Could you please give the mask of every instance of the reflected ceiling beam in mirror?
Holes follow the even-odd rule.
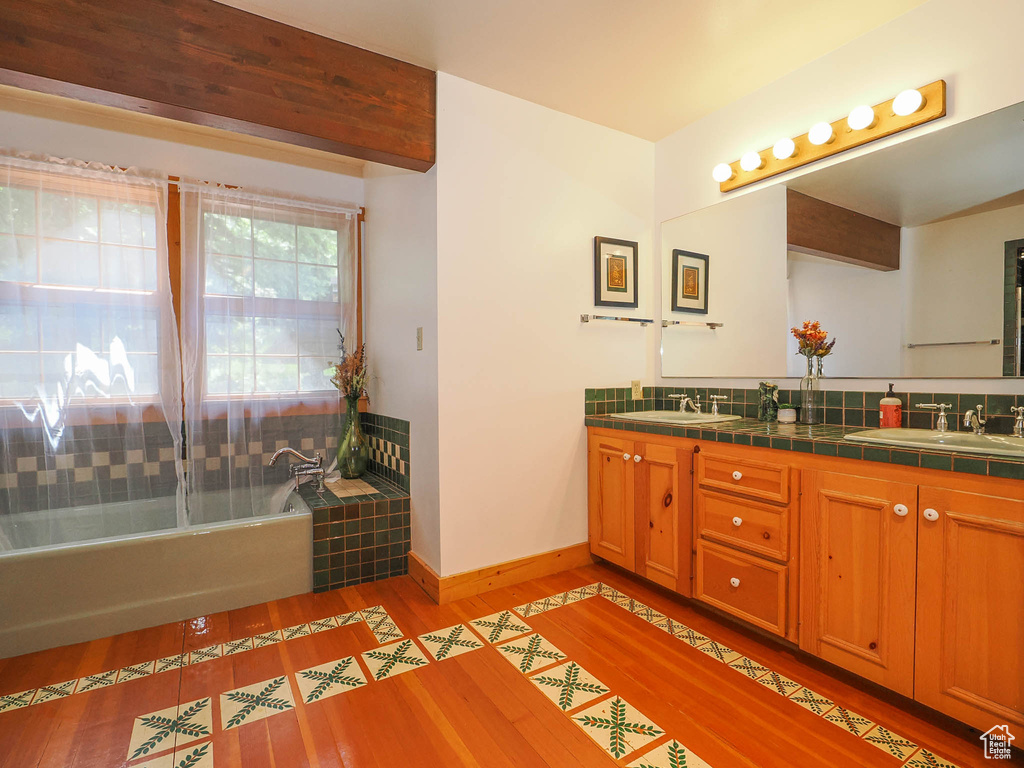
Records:
[[[900,264],[901,227],[808,196],[790,189],[787,192],[787,241],[789,250],[883,271],[899,270]]]
[[[856,129],[850,127],[850,117],[845,116],[830,123],[819,123],[812,130],[831,126],[833,137],[820,144],[812,143],[807,133],[793,139],[795,151],[791,156],[780,159],[774,155],[772,146],[756,153],[763,160],[759,166],[745,170],[739,160],[725,166],[733,172],[728,178],[716,168],[715,179],[720,181],[720,190],[725,193],[865,144],[943,117],[946,113],[945,82],[940,80],[918,89],[924,100],[923,107],[908,115],[897,115],[893,109],[893,98],[873,107],[874,121]],[[862,125],[854,119],[854,125]]]

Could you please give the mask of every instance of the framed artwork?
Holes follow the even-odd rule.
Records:
[[[708,270],[709,256],[676,249],[672,253],[672,298],[671,311],[708,314]]]
[[[622,240],[597,236],[594,240],[594,272],[595,306],[620,307],[636,308],[638,304],[637,282],[638,260],[638,242]]]

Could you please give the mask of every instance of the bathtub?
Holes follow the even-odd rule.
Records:
[[[312,591],[312,515],[298,494],[288,495],[283,512],[271,514],[269,498],[260,516],[177,528],[174,497],[38,513],[26,512],[4,522],[17,549],[0,551],[0,658],[88,640]],[[209,518],[217,508],[231,510],[229,491],[203,494],[204,513]]]

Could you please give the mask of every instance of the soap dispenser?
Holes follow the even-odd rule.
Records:
[[[902,425],[902,401],[895,395],[894,386],[891,382],[885,397],[880,400],[879,424],[881,428],[900,428]]]

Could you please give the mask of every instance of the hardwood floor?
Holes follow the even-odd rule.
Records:
[[[594,565],[437,606],[407,577],[293,598],[0,661],[0,767],[145,766],[272,766],[447,767],[671,765],[664,756],[675,741],[689,750],[687,766],[700,765],[693,754],[715,768],[804,766],[848,768],[932,765],[986,766],[976,734],[948,719],[924,719],[828,673],[787,648],[720,622],[688,603],[610,567]],[[533,608],[451,634],[441,631],[597,582],[607,585],[604,595],[533,613]],[[805,707],[831,711],[834,702],[870,722],[859,736]],[[864,737],[867,726],[911,743],[900,760]],[[732,661],[731,649],[770,669],[760,681],[713,657],[712,651]],[[690,646],[685,626],[725,646]],[[767,685],[772,670],[787,694],[806,700],[803,706]],[[503,654],[488,639],[510,646]],[[631,613],[628,598],[643,602]],[[541,636],[532,644],[524,628]],[[933,762],[919,745],[943,760]],[[383,610],[351,614],[377,605]]]

